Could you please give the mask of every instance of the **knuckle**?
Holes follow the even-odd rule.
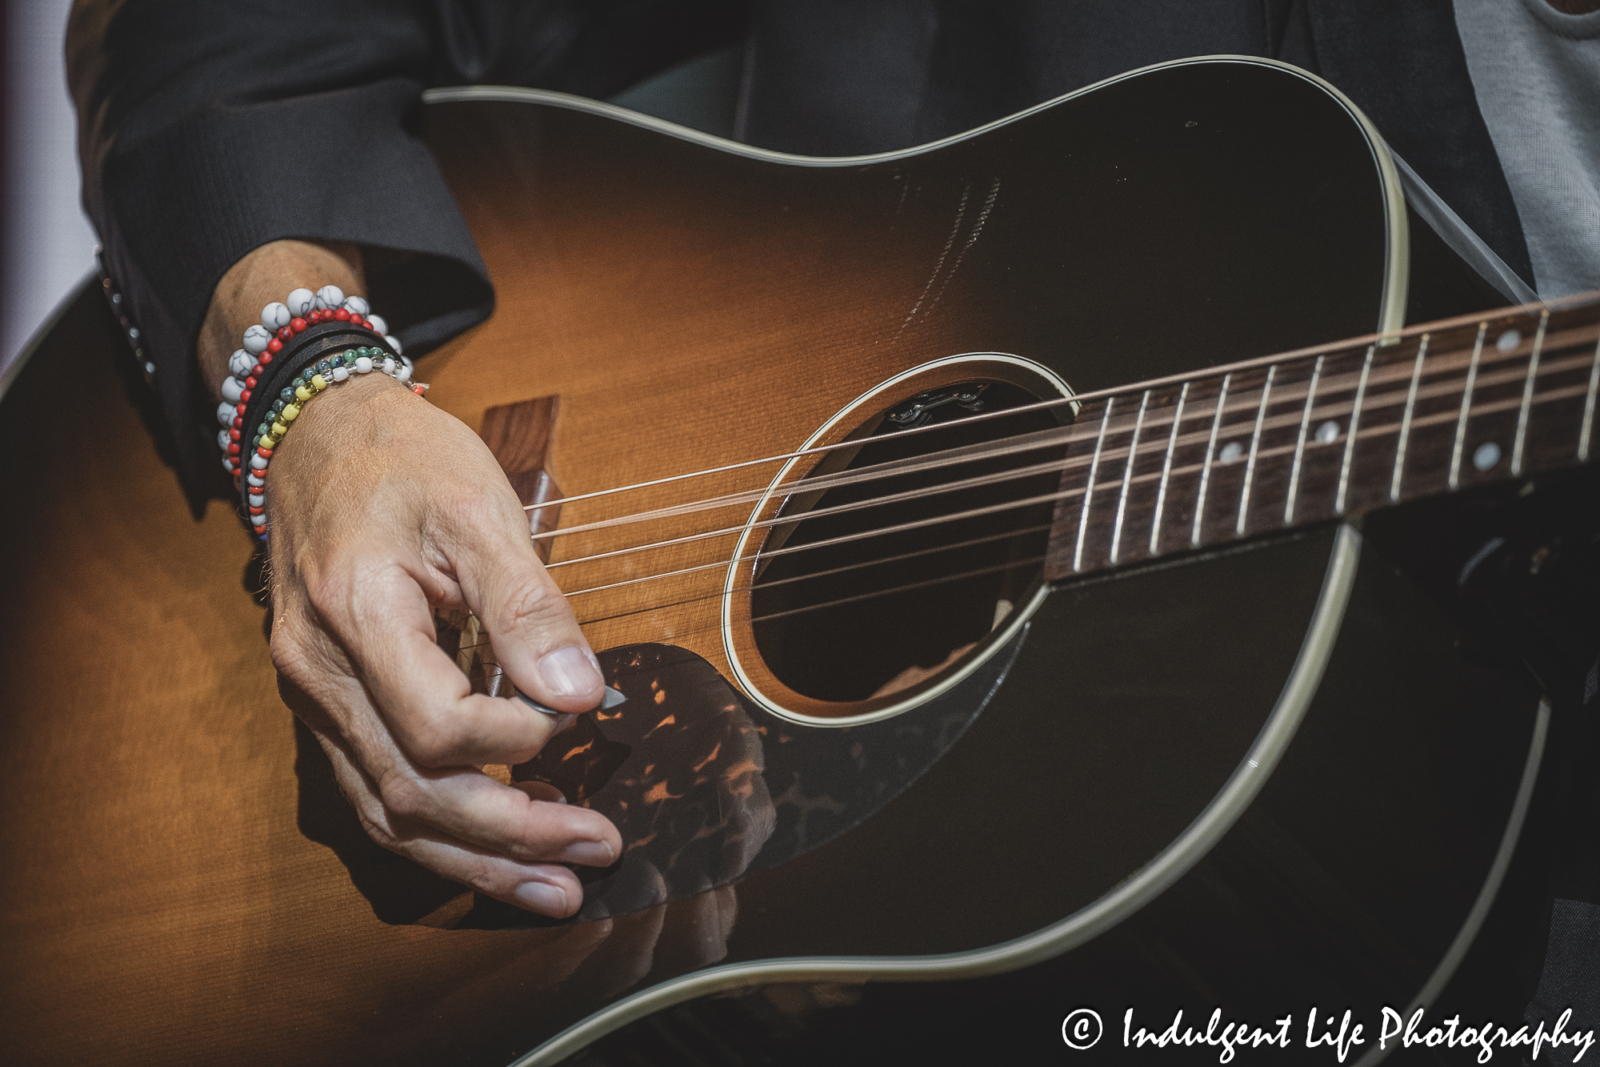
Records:
[[[378,792],[385,811],[394,818],[405,821],[415,821],[425,816],[430,809],[427,794],[421,783],[401,772],[392,772],[378,782]]]
[[[461,761],[457,757],[463,739],[463,732],[460,726],[452,717],[441,715],[432,715],[410,725],[405,731],[404,746],[408,754],[419,763],[432,767],[453,766]]]
[[[475,482],[461,486],[443,502],[452,512],[464,518],[472,528],[479,528],[500,518],[503,511],[503,503],[495,492],[496,486]]]
[[[348,665],[323,634],[311,627],[275,626],[269,645],[271,661],[278,678],[278,689],[285,702],[303,719],[320,721],[330,715],[338,717],[338,708],[346,702],[342,699],[340,680],[348,674]],[[320,714],[311,715],[313,704]]]
[[[333,642],[329,633],[325,613],[307,588],[302,595],[275,601],[269,645],[275,667],[287,673],[310,668],[313,664],[329,660]],[[319,591],[318,596],[326,595]]]
[[[300,643],[289,634],[286,627],[275,626],[269,645],[271,661],[276,672],[297,683],[301,682],[306,676],[307,670],[306,658]]]
[[[299,598],[305,605],[304,612],[316,623],[326,628],[335,622],[348,622],[358,616],[360,603],[378,594],[391,566],[387,550],[375,548],[371,542],[322,547],[315,557],[302,560],[299,566]]]
[[[326,657],[318,653],[316,637],[299,620],[287,619],[275,620],[269,644],[270,658],[275,670],[298,684],[304,684],[316,674],[316,665]]]
[[[481,481],[469,479],[435,497],[433,506],[442,518],[441,525],[454,538],[473,543],[481,543],[487,537],[492,539],[507,527],[507,512],[506,503],[492,485],[485,485]]]
[[[380,817],[367,811],[364,805],[356,804],[355,807],[358,820],[363,829],[374,842],[390,851],[403,852],[402,844]]]
[[[570,610],[565,599],[552,583],[530,576],[517,584],[505,597],[498,622],[502,630],[542,629],[566,623]]]
[[[323,559],[319,557],[308,557],[298,561],[297,571],[303,596],[312,608],[319,611],[328,605],[337,601],[341,595],[349,568],[337,559]]]
[[[470,864],[457,875],[457,879],[476,892],[493,897],[503,896],[504,888],[488,863],[481,861],[477,861]]]
[[[341,566],[315,567],[305,580],[304,598],[310,613],[325,628],[336,619],[346,618],[355,595],[353,573],[352,568]]]

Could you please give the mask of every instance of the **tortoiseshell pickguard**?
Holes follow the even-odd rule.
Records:
[[[955,743],[999,686],[1026,636],[1026,628],[957,687],[896,718],[842,728],[811,727],[779,719],[750,702],[699,655],[667,644],[621,646],[598,654],[608,682],[629,698],[616,708],[580,716],[574,726],[552,740],[537,757],[512,769],[513,779],[554,784],[570,802],[599,810],[615,822],[625,843],[623,860],[602,872],[580,871],[587,893],[579,920],[594,920],[636,911],[733,882],[747,872],[777,865],[840,835],[891,800]]]

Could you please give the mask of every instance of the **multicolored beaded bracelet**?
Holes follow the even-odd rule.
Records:
[[[217,414],[223,426],[218,438],[225,468],[233,475],[255,534],[265,537],[265,476],[273,451],[305,403],[333,383],[377,369],[408,384],[413,363],[401,354],[399,340],[387,334],[387,324],[358,296],[347,297],[337,286],[327,285],[315,293],[303,288],[291,291],[286,302],[268,304],[262,311],[260,324],[245,329],[244,347],[232,355]],[[412,385],[414,393],[425,394],[426,385]],[[253,433],[245,427],[258,422]],[[367,337],[375,344],[361,344]]]
[[[260,323],[249,326],[243,334],[243,346],[229,358],[229,376],[222,384],[223,401],[216,414],[223,427],[218,436],[224,468],[237,479],[242,475],[243,421],[251,396],[270,365],[296,337],[317,324],[337,322],[368,330],[383,340],[397,356],[402,352],[399,340],[387,334],[387,324],[381,317],[371,314],[367,302],[359,296],[347,296],[335,285],[326,285],[314,293],[306,288],[293,289],[285,302],[268,304],[262,311]],[[404,379],[410,375],[410,361],[400,356],[407,370]]]
[[[310,401],[334,384],[347,380],[352,374],[363,375],[377,370],[406,383],[410,376],[410,365],[379,347],[357,347],[320,360],[304,368],[282,389],[272,405],[264,410],[252,440],[248,474],[245,478],[245,501],[251,524],[257,534],[265,533],[265,477],[274,451]],[[428,388],[424,383],[410,383],[411,391],[423,396]]]

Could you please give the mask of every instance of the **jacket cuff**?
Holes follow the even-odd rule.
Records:
[[[180,476],[193,506],[230,491],[215,448],[215,402],[206,393],[195,361],[197,337],[212,294],[227,269],[252,250],[274,240],[293,238],[357,243],[369,249],[366,298],[412,355],[419,355],[489,316],[493,306],[493,289],[472,237],[430,153],[415,134],[421,86],[412,79],[394,78],[360,87],[273,102],[203,109],[125,149],[112,142],[103,161],[105,266],[126,299],[156,372],[155,383],[172,436]],[[316,289],[317,278],[296,281]]]

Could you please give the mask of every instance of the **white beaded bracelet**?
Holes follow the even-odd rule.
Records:
[[[229,375],[220,386],[223,399],[216,412],[221,428],[218,438],[224,468],[237,479],[244,468],[244,440],[247,435],[243,422],[254,388],[276,355],[298,334],[317,324],[339,322],[370,330],[399,355],[402,344],[388,333],[387,324],[381,317],[371,314],[368,302],[360,296],[346,296],[338,286],[327,285],[315,292],[305,288],[294,289],[284,302],[272,302],[263,309],[259,322],[245,329],[241,347],[229,358]],[[393,376],[404,382],[411,378],[412,362],[401,354]]]

